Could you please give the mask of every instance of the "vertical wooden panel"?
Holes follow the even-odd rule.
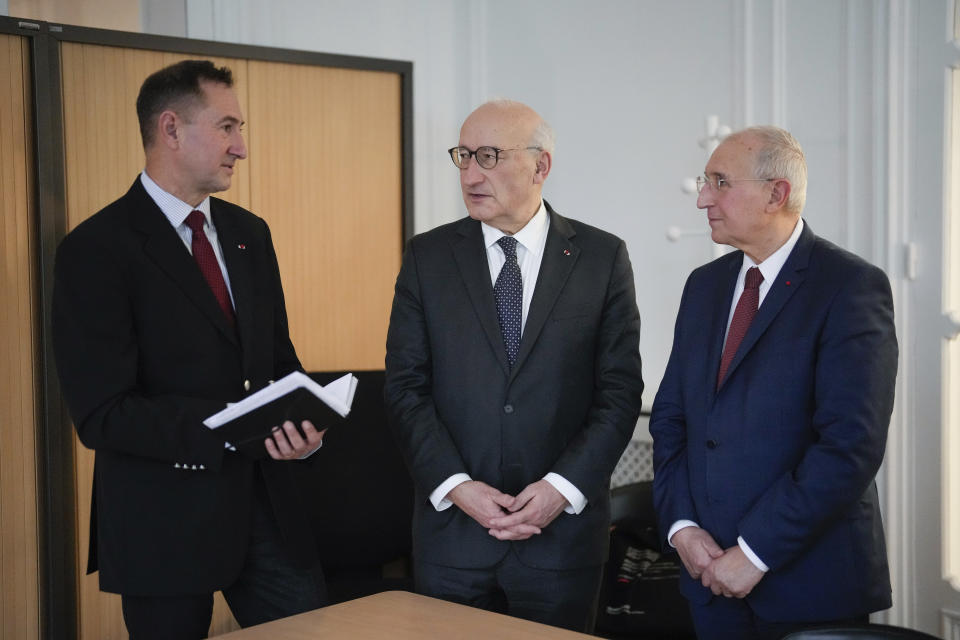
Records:
[[[8,15],[71,25],[128,31],[141,31],[140,8],[138,0],[99,0],[95,2],[79,2],[75,0],[8,0]]]
[[[126,192],[144,165],[144,157],[135,108],[136,98],[143,80],[151,73],[165,66],[190,57],[186,55],[83,44],[62,43],[63,104],[66,163],[66,199],[68,228],[72,228]],[[86,575],[86,562],[89,539],[90,495],[94,455],[74,437],[77,481],[78,549],[80,584],[80,600],[79,609],[81,638],[98,639],[127,638],[118,595],[99,592],[98,574]],[[230,190],[217,195],[243,206],[249,206],[249,175],[241,161],[234,176]],[[246,62],[242,60],[211,58],[216,64],[229,66],[233,71],[242,110],[246,110],[245,95]],[[213,627],[219,632],[238,628],[219,597]]]
[[[250,61],[249,135],[253,209],[267,220],[273,232],[285,290],[292,339],[306,370],[379,369],[384,366],[385,342],[394,282],[400,264],[402,245],[402,132],[401,81],[398,74]]]
[[[4,301],[0,308],[0,411],[0,593],[0,638],[39,638],[39,561],[37,539],[36,418],[38,388],[35,369],[37,305],[33,226],[35,218],[33,163],[30,142],[32,137],[28,50],[26,40],[16,36],[0,35],[0,192],[0,271]]]

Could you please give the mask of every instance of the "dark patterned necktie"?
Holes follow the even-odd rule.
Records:
[[[213,292],[222,310],[232,327],[235,321],[234,312],[227,287],[221,270],[211,245],[204,231],[205,218],[202,212],[194,209],[187,218],[186,223],[192,231],[192,237],[191,250],[203,276]]]
[[[729,366],[753,319],[757,312],[759,301],[759,286],[763,279],[763,275],[757,267],[752,267],[746,272],[744,289],[737,303],[731,323],[728,331],[726,343],[723,352],[717,380],[717,387],[721,385]]]
[[[517,242],[513,237],[503,236],[497,241],[505,255],[505,262],[497,278],[494,288],[498,317],[510,368],[514,365],[518,354],[521,334],[522,294],[522,280],[517,258],[516,248]]]

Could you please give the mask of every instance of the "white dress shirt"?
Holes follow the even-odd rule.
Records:
[[[538,211],[522,229],[512,236],[517,242],[517,259],[521,274],[522,288],[522,302],[521,335],[525,326],[535,286],[539,272],[549,228],[549,216],[542,201]],[[492,285],[494,285],[506,259],[504,252],[497,242],[505,233],[485,223],[480,223],[485,244]],[[564,512],[578,514],[586,507],[587,499],[574,485],[561,475],[549,471],[544,477],[569,503]],[[472,480],[467,473],[459,473],[451,476],[440,485],[430,494],[429,499],[438,512],[450,507],[453,503],[446,498],[450,491],[460,484]]]
[[[226,269],[222,251],[210,211],[210,197],[208,196],[198,205],[194,207],[186,203],[164,190],[152,180],[144,169],[141,175],[141,182],[144,188],[160,209],[183,241],[188,251],[192,256],[192,242],[193,232],[186,223],[186,219],[193,210],[200,210],[206,220],[204,231],[212,247],[225,282],[232,304],[235,308],[229,275]]]

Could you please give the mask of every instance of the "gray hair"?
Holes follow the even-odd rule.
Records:
[[[481,106],[489,105],[504,109],[527,109],[534,112],[539,120],[538,124],[534,130],[528,144],[548,152],[553,155],[556,143],[556,135],[550,124],[530,107],[522,102],[506,98],[495,98],[488,101]]]
[[[798,141],[786,130],[773,126],[753,126],[737,132],[730,137],[750,136],[760,141],[760,147],[756,153],[754,164],[754,177],[763,179],[772,178],[784,178],[791,184],[791,190],[784,209],[790,212],[800,214],[803,210],[805,204],[807,181],[807,169],[804,152]]]

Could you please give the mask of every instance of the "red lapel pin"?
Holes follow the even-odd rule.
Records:
[[[239,244],[238,247],[238,249],[244,250],[246,249],[246,245],[244,244]]]
[[[564,249],[563,252],[565,256],[570,256],[571,254],[572,253],[568,250],[570,249]]]

